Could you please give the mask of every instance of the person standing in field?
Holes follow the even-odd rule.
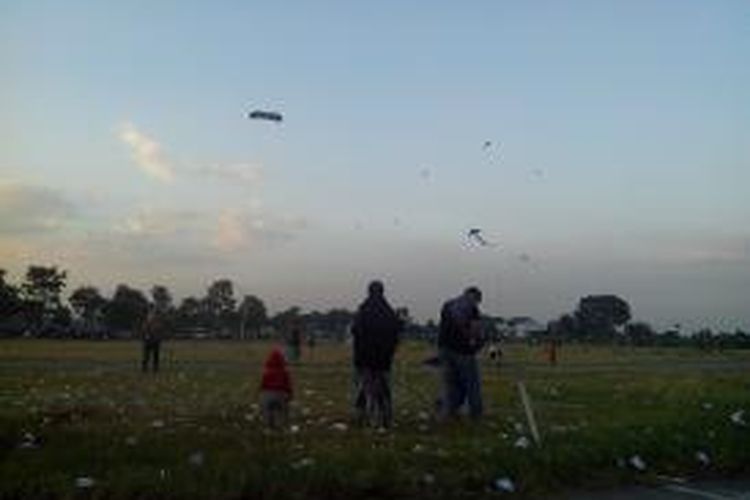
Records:
[[[315,333],[313,330],[309,330],[306,334],[307,345],[310,359],[312,360],[315,346],[316,346],[316,342]]]
[[[354,408],[356,417],[360,422],[368,420],[378,426],[390,427],[393,413],[390,380],[390,370],[403,324],[385,297],[383,282],[373,280],[368,287],[368,296],[359,307],[355,315],[351,330],[353,337],[353,354],[355,387]]]
[[[274,348],[266,359],[260,386],[260,404],[263,417],[267,426],[271,428],[279,428],[288,424],[288,410],[292,395],[292,385],[291,378],[287,369],[284,357],[279,349]]]
[[[287,336],[287,357],[291,363],[295,363],[299,360],[301,352],[302,336],[302,329],[301,322],[298,318],[291,321]]]
[[[476,356],[482,345],[481,327],[479,306],[482,298],[481,291],[475,287],[469,287],[460,296],[445,302],[441,309],[438,345],[441,374],[442,392],[440,403],[440,413],[442,418],[454,417],[463,405],[467,402],[470,416],[476,419],[483,415],[483,404],[481,392],[481,378]]]
[[[162,340],[166,338],[169,327],[165,313],[152,305],[147,315],[140,328],[140,334],[142,341],[142,372],[147,372],[150,364],[154,373],[159,371],[160,352]]]

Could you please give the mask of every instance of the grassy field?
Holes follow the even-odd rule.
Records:
[[[690,349],[652,349],[564,347],[557,366],[546,366],[540,348],[511,346],[501,367],[482,362],[487,417],[478,425],[466,420],[448,423],[435,423],[431,410],[437,391],[437,376],[419,362],[432,353],[424,344],[408,344],[401,347],[393,374],[396,426],[389,432],[352,428],[349,418],[351,373],[346,345],[320,345],[291,370],[296,390],[290,430],[269,433],[261,427],[256,399],[261,365],[270,344],[230,342],[168,342],[164,347],[163,372],[155,376],[138,372],[140,345],[134,342],[6,340],[0,342],[0,498],[362,498],[389,497],[488,498],[512,494],[495,491],[494,481],[507,477],[519,497],[545,497],[574,489],[659,480],[659,476],[723,476],[750,473],[750,409],[750,352],[701,353]],[[515,384],[519,378],[525,379],[544,442],[533,446]]]

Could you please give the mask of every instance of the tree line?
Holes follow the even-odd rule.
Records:
[[[217,279],[209,285],[202,296],[189,296],[176,303],[167,285],[155,284],[146,292],[123,283],[117,285],[111,297],[107,297],[95,286],[88,285],[77,287],[64,301],[63,292],[67,284],[67,272],[54,266],[32,266],[28,267],[21,284],[12,284],[6,279],[7,271],[0,269],[0,335],[25,335],[39,337],[73,337],[96,338],[129,337],[133,335],[151,307],[155,307],[165,313],[174,331],[183,336],[221,338],[258,338],[268,335],[268,328],[282,329],[293,323],[304,323],[307,327],[343,337],[354,313],[345,309],[333,309],[324,312],[314,311],[303,313],[299,307],[292,307],[270,316],[263,300],[254,295],[235,296],[234,285],[230,279]]]
[[[568,313],[549,323],[543,334],[562,341],[615,344],[637,346],[663,346],[667,347],[689,345],[705,350],[714,350],[726,348],[750,348],[750,334],[739,329],[732,332],[715,332],[709,328],[703,328],[685,335],[679,323],[659,333],[650,324],[644,321],[632,320],[630,305],[623,299],[615,295],[591,295],[580,299],[577,307],[572,313]]]
[[[62,296],[67,284],[67,272],[56,267],[31,265],[27,269],[21,284],[13,284],[6,280],[6,271],[0,268],[0,335],[26,335],[40,337],[116,338],[132,336],[152,305],[164,311],[178,335],[196,338],[230,338],[249,339],[266,337],[294,326],[300,327],[308,333],[340,339],[344,338],[355,313],[344,308],[305,312],[294,306],[271,315],[262,299],[254,295],[235,296],[233,281],[225,278],[213,280],[201,296],[189,296],[176,303],[171,292],[165,285],[155,284],[146,292],[122,283],[117,285],[111,297],[106,297],[95,285],[80,286],[71,292],[66,302]],[[551,339],[568,342],[624,344],[638,346],[665,346],[694,345],[702,349],[733,348],[750,348],[750,334],[739,330],[732,332],[714,332],[709,329],[702,329],[689,335],[681,334],[679,325],[659,333],[646,322],[632,319],[630,304],[617,295],[590,295],[581,298],[573,312],[565,314],[543,326],[524,331],[521,336],[533,341]],[[529,319],[523,317],[506,319],[496,316],[484,316],[486,335],[493,340],[507,340],[518,336],[518,325]],[[402,307],[396,310],[406,321],[406,337],[433,341],[439,328],[431,319],[421,325],[410,317],[408,308]]]

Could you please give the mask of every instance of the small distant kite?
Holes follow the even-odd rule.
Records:
[[[480,245],[481,246],[489,247],[493,247],[498,246],[494,243],[492,243],[485,239],[482,233],[482,230],[478,228],[470,228],[467,234],[467,238],[471,241]]]
[[[278,122],[283,122],[283,117],[281,113],[273,111],[254,110],[248,113],[248,118],[255,120],[264,120]]]
[[[491,163],[494,163],[495,159],[499,159],[500,155],[501,155],[500,150],[500,144],[489,140],[485,140],[482,145],[482,150],[486,153]]]

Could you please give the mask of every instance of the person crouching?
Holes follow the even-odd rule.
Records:
[[[260,406],[265,423],[271,428],[278,428],[286,425],[288,421],[288,413],[289,403],[292,397],[292,386],[291,379],[286,367],[286,362],[280,350],[275,347],[266,359],[260,387]]]

